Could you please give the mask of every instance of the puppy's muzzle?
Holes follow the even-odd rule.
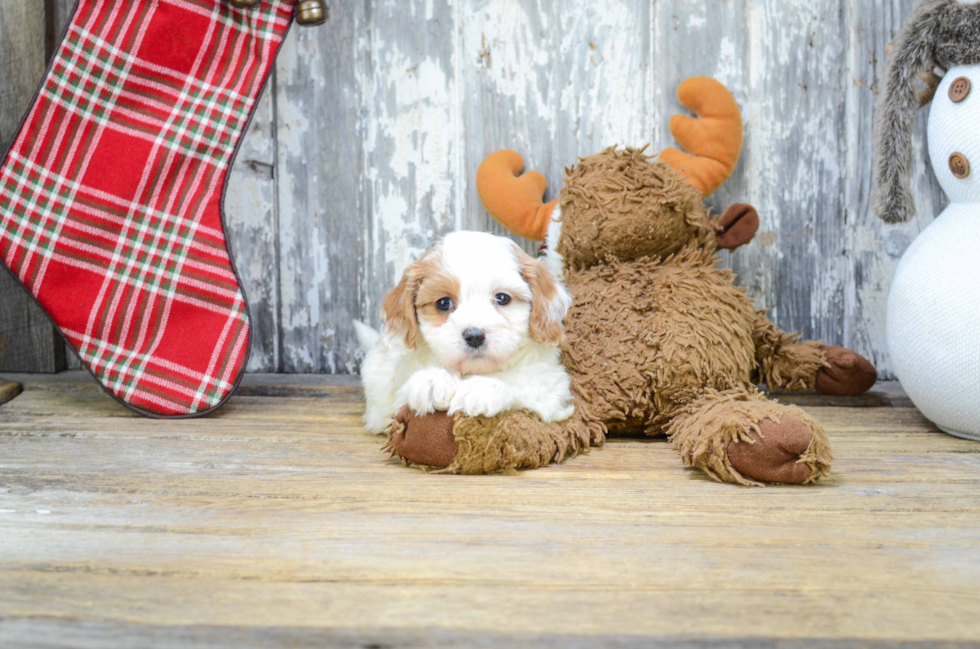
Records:
[[[485,343],[486,335],[483,330],[475,328],[469,328],[464,331],[462,335],[466,343],[470,348],[479,349]]]

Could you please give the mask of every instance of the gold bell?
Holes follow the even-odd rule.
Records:
[[[236,7],[243,8],[252,8],[258,6],[262,0],[229,0],[230,4]]]
[[[327,19],[327,9],[324,0],[300,0],[297,4],[295,10],[296,21],[302,25],[309,26],[323,24]]]

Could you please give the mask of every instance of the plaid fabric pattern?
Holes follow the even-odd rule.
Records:
[[[187,416],[219,406],[232,392],[248,357],[249,325],[245,302],[227,251],[220,210],[221,195],[233,155],[292,17],[293,0],[264,0],[258,9],[237,9],[224,0],[81,0],[24,124],[0,170],[0,259],[34,295],[103,386],[121,401],[150,416]]]

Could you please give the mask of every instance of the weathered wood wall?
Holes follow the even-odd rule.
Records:
[[[915,0],[524,0],[332,0],[329,24],[315,29],[293,29],[238,159],[227,206],[231,245],[244,281],[255,325],[253,371],[356,373],[359,360],[350,320],[357,317],[378,325],[380,300],[406,266],[443,233],[462,227],[500,231],[481,208],[472,178],[483,156],[500,147],[515,148],[550,180],[549,198],[557,191],[565,164],[609,145],[652,143],[655,149],[671,143],[667,120],[680,109],[673,91],[688,75],[710,75],[729,85],[743,108],[747,147],[735,176],[709,202],[718,209],[736,200],[754,203],[763,218],[755,243],[724,259],[781,327],[854,348],[874,359],[884,377],[892,376],[884,344],[885,304],[890,281],[902,251],[943,206],[944,198],[927,166],[924,119],[917,130],[918,172],[913,181],[921,212],[916,222],[900,227],[879,225],[869,211],[872,118],[876,87],[883,71],[886,49]],[[65,21],[71,0],[50,0],[54,24]],[[3,101],[4,120],[20,113]],[[5,7],[27,0],[3,0]]]
[[[5,151],[16,134],[23,114],[29,106],[37,85],[44,72],[47,53],[45,11],[38,11],[38,0],[1,0],[0,5],[0,155]],[[40,308],[21,287],[14,277],[4,270],[0,270],[0,368],[10,371],[54,372],[63,369],[65,359],[64,348],[53,327]]]

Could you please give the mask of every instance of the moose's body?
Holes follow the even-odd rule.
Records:
[[[593,413],[604,422],[610,433],[663,433],[677,411],[708,388],[719,390],[750,387],[757,365],[753,335],[756,312],[742,290],[733,285],[731,273],[714,267],[715,257],[702,251],[688,249],[664,259],[651,257],[605,265],[567,274],[566,281],[575,301],[565,321],[566,333],[562,359],[579,393],[588,395]]]

